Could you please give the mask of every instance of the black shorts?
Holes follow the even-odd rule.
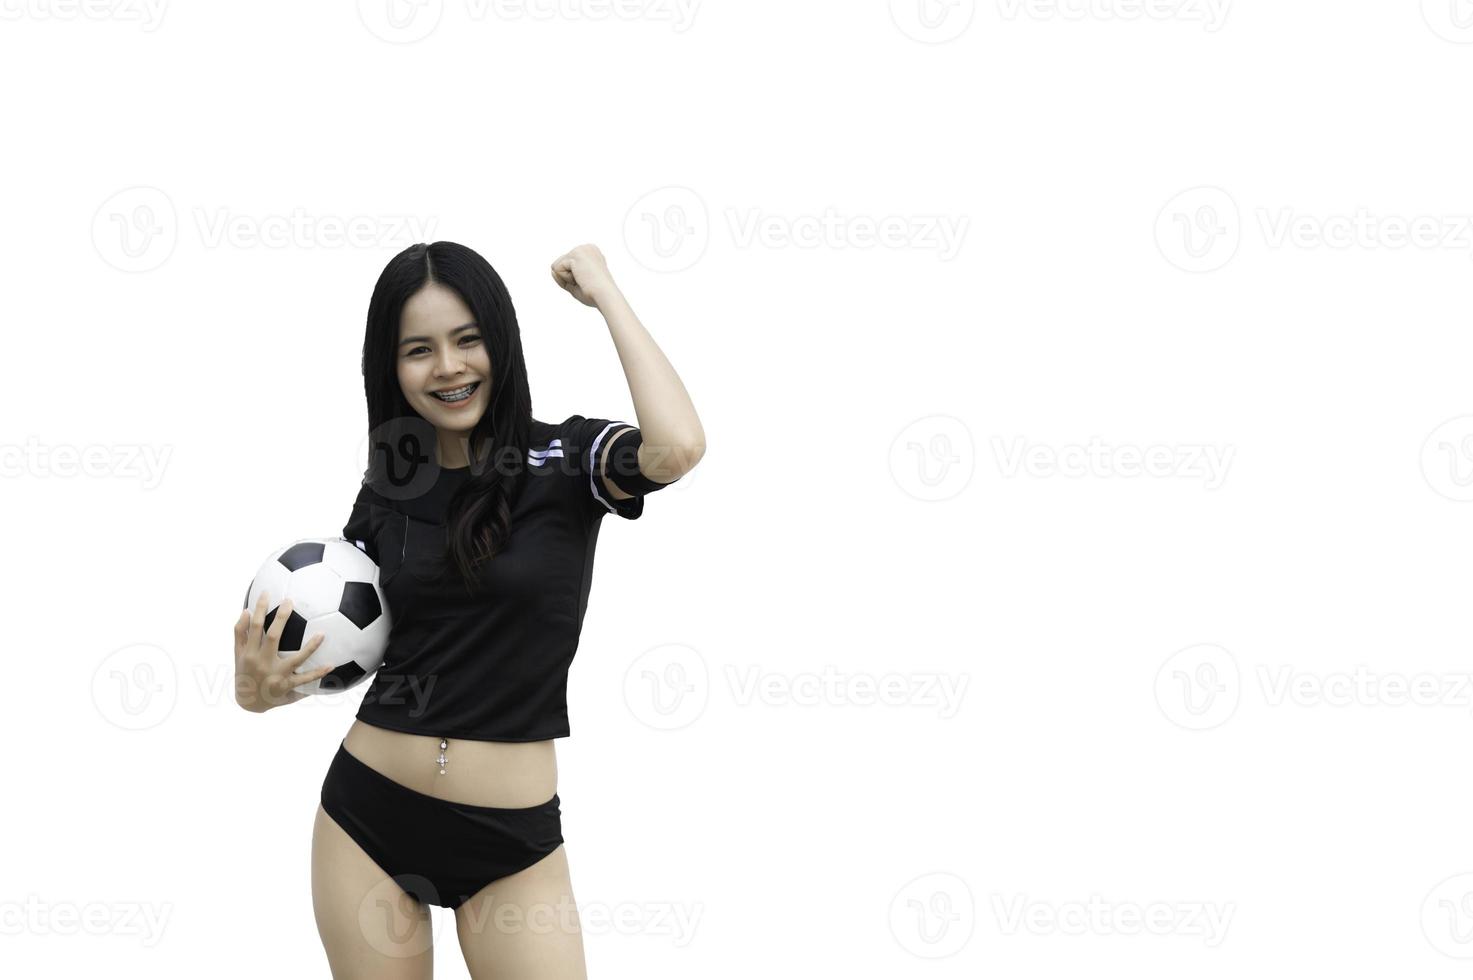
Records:
[[[544,803],[522,808],[487,807],[447,801],[418,792],[395,781],[350,754],[341,742],[322,784],[321,807],[404,891],[420,902],[455,909],[489,883],[533,865],[563,843],[558,794]]]

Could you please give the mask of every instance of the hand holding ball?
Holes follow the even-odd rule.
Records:
[[[341,691],[362,681],[380,666],[392,626],[388,606],[379,586],[379,568],[363,551],[341,538],[299,540],[272,554],[261,567],[248,589],[244,612],[236,625],[236,660],[238,689],[243,675],[270,688],[274,682],[297,692],[282,704],[308,694]],[[261,699],[248,693],[245,702],[239,689],[236,697],[244,707]],[[280,663],[288,660],[297,673],[281,676]],[[301,675],[320,674],[302,684]],[[279,698],[282,692],[268,690],[266,695]],[[275,705],[267,703],[254,710],[264,710]],[[279,662],[266,659],[268,653]]]

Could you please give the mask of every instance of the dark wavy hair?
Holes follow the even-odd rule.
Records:
[[[491,404],[472,430],[469,449],[471,476],[448,502],[446,519],[450,556],[468,590],[473,584],[475,566],[502,551],[511,532],[510,515],[524,482],[532,416],[530,389],[516,314],[508,291],[495,269],[474,250],[450,241],[411,245],[389,260],[376,283],[368,309],[362,364],[369,423],[369,469],[364,482],[396,486],[398,498],[424,466],[437,473],[434,429],[407,403],[397,377],[397,353],[402,309],[410,297],[428,283],[438,283],[455,291],[470,309],[488,350],[492,375]]]

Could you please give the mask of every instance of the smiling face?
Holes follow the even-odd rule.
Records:
[[[488,350],[470,309],[455,291],[432,281],[415,293],[403,306],[396,357],[398,382],[409,405],[436,429],[440,444],[440,464],[454,468],[468,464],[464,443],[490,403],[491,368]],[[460,388],[474,386],[468,397],[446,399],[435,393],[461,395]]]

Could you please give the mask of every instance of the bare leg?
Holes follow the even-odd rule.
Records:
[[[318,804],[313,832],[311,877],[314,914],[334,980],[428,980],[432,977],[433,935],[428,909],[403,891]]]
[[[543,859],[528,868],[492,882],[456,910],[457,931],[468,970],[474,980],[587,980],[581,929],[573,897],[565,845],[561,845]]]

